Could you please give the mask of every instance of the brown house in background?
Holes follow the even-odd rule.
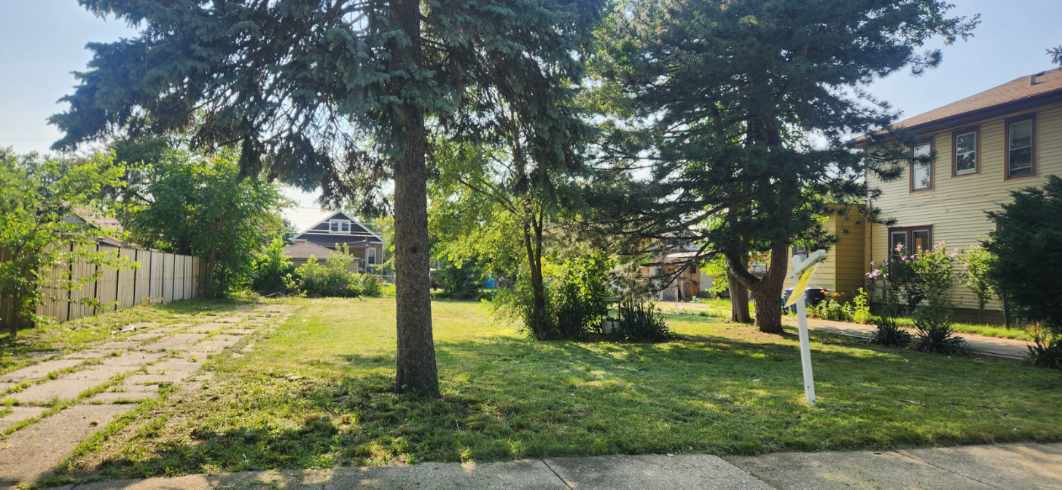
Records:
[[[285,255],[289,257],[296,266],[303,264],[311,257],[315,257],[318,261],[325,261],[345,244],[351,255],[355,256],[358,272],[374,272],[377,265],[384,261],[384,244],[382,238],[348,215],[340,211],[328,212],[326,217],[298,234],[289,245],[285,246]]]

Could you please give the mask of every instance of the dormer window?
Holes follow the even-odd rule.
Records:
[[[329,221],[329,232],[335,234],[351,234],[351,220],[333,219]]]

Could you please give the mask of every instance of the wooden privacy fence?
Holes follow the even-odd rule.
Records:
[[[198,297],[202,292],[202,282],[206,275],[205,262],[196,257],[142,249],[118,247],[99,244],[97,249],[102,253],[118,254],[122,259],[121,267],[98,266],[85,259],[74,260],[46,272],[41,302],[36,312],[62,322],[94,315],[101,312],[113,311],[147,303],[164,303]],[[5,326],[14,320],[11,305],[7,298],[0,300],[0,319]],[[82,280],[89,281],[80,287],[66,288],[70,284],[80,284]]]

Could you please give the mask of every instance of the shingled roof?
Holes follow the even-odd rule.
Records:
[[[921,114],[899,121],[892,126],[897,129],[930,130],[965,122],[965,120],[982,119],[1000,115],[1036,105],[1057,100],[1062,101],[1062,68],[1050,70],[1020,77],[998,86]]]
[[[285,255],[293,259],[307,259],[312,256],[320,260],[325,260],[332,255],[335,251],[315,243],[303,240],[299,240],[287,245],[284,248]]]

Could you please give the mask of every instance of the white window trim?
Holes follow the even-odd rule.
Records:
[[[366,249],[366,260],[367,268],[374,267],[377,263],[378,257],[377,259],[376,248],[371,246]]]
[[[328,228],[329,234],[351,235],[352,225],[351,220],[333,219],[328,220]]]

